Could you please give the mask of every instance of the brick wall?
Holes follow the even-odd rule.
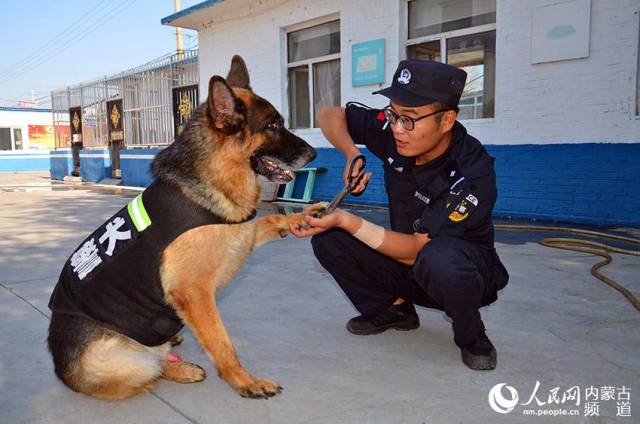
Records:
[[[640,3],[636,0],[591,0],[590,57],[531,65],[531,32],[533,11],[536,7],[557,3],[557,0],[543,0],[523,1],[497,0],[496,68],[496,118],[487,122],[465,122],[469,132],[487,144],[523,144],[599,142],[614,143],[640,141],[640,120],[635,115],[636,81],[638,77],[637,56],[639,33],[638,27]]]
[[[578,144],[500,146],[492,145],[486,146],[488,152],[496,158],[495,167],[498,181],[499,197],[494,210],[494,215],[535,218],[584,223],[640,226],[640,144],[589,144]]]
[[[398,23],[401,11],[396,0],[353,0],[347,1],[331,0],[298,1],[264,0],[254,13],[241,17],[218,22],[199,30],[200,92],[207,93],[209,78],[215,74],[225,76],[228,71],[231,58],[234,54],[240,54],[245,60],[249,69],[252,87],[256,93],[270,101],[282,112],[283,116],[288,117],[288,109],[286,71],[287,56],[286,51],[286,32],[339,18],[341,22],[341,91],[343,103],[349,100],[372,102],[371,91],[383,86],[382,84],[362,87],[351,87],[351,44],[385,37],[385,65],[387,80],[391,80],[400,52]],[[325,144],[318,129],[303,131],[302,135],[321,145]],[[385,100],[377,98],[372,103],[382,107]]]

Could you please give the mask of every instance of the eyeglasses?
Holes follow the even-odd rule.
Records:
[[[444,112],[449,111],[455,109],[450,109],[446,108],[415,118],[410,117],[405,115],[399,115],[392,110],[390,105],[384,109],[384,117],[388,120],[390,124],[394,125],[399,120],[403,128],[407,131],[412,131],[415,126],[415,122],[434,115]]]

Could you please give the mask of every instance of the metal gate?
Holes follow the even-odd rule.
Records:
[[[81,141],[83,149],[98,148],[109,148],[114,176],[119,176],[119,153],[122,148],[148,147],[165,146],[173,142],[175,136],[198,104],[198,50],[186,50],[182,55],[171,54],[119,74],[52,92],[52,102],[56,148],[68,148]],[[77,112],[79,128],[74,130],[74,115],[72,111]],[[111,118],[120,115],[117,129]],[[117,113],[113,114],[115,104]],[[179,104],[175,104],[176,96]]]

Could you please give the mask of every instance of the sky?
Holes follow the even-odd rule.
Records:
[[[39,107],[51,107],[50,94],[52,90],[118,73],[150,61],[176,50],[175,28],[160,24],[161,19],[174,13],[174,0],[22,0],[14,1],[4,0],[2,4],[2,24],[0,28],[0,83],[0,106],[17,106],[19,101],[37,99]],[[197,31],[183,30],[185,48],[197,46]],[[202,0],[181,0],[181,8],[186,9]]]

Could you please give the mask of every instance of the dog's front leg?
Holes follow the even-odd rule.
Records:
[[[280,215],[271,215],[260,218],[256,224],[256,238],[254,247],[256,248],[275,238],[283,238],[287,236],[289,232],[289,228],[290,216]]]
[[[307,224],[303,216],[308,215],[315,216],[317,212],[326,209],[327,203],[321,202],[310,206],[302,213],[298,213],[286,215],[272,215],[266,216],[258,220],[256,224],[256,237],[255,246],[256,248],[269,241],[278,237],[283,238],[287,236],[289,232],[289,223],[302,228],[306,228]]]
[[[244,397],[259,398],[266,398],[279,394],[282,388],[274,381],[256,378],[243,368],[237,357],[235,349],[224,326],[218,311],[212,291],[205,287],[199,288],[197,284],[191,284],[188,291],[178,289],[170,291],[166,299],[172,303],[178,313],[191,329],[216,366],[219,374],[224,379],[237,391]]]

